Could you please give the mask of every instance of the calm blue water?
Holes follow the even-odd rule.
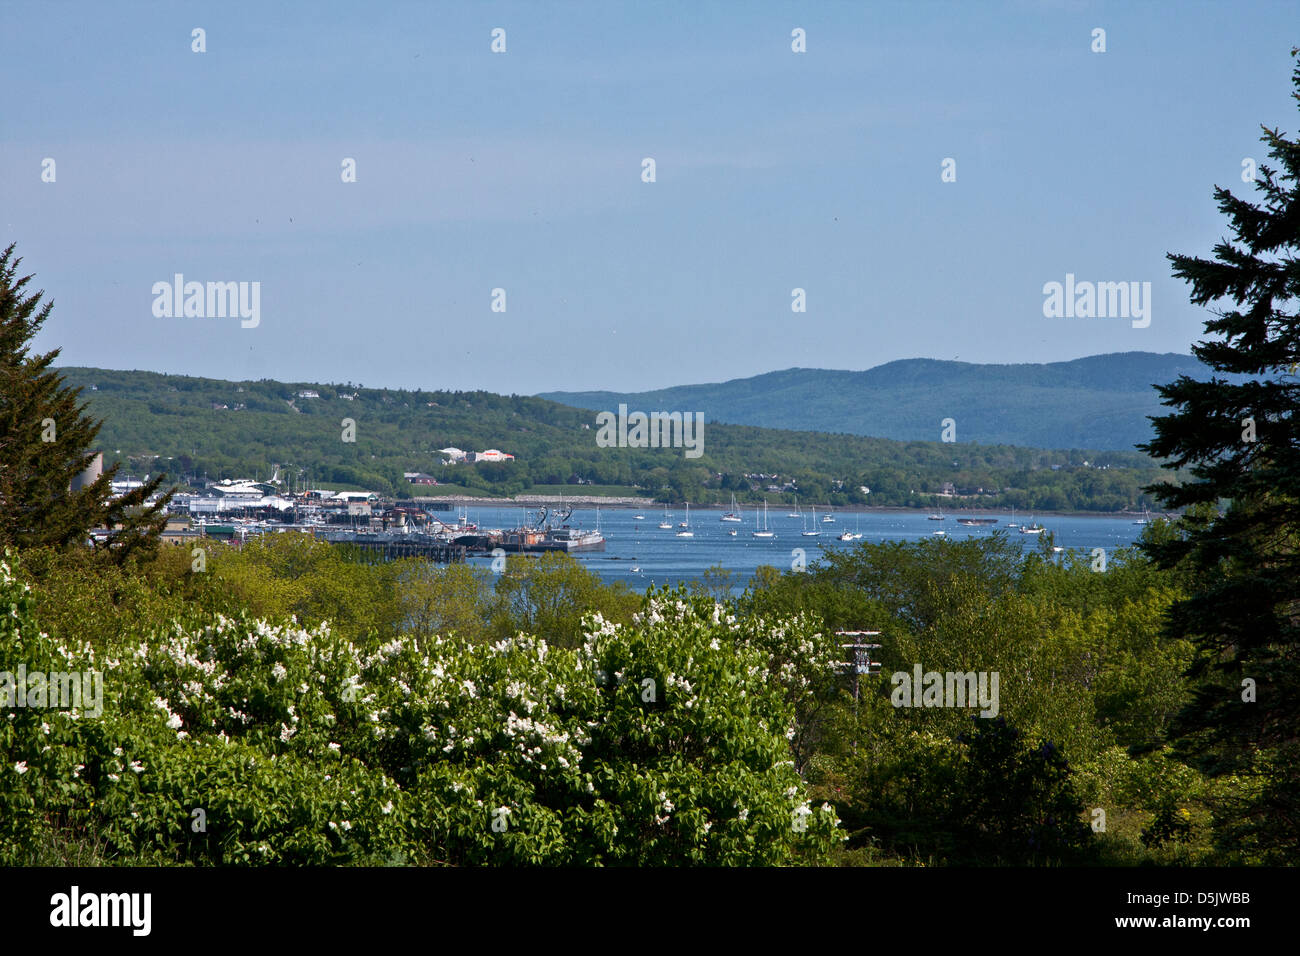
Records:
[[[623,580],[638,592],[650,586],[690,582],[708,567],[719,564],[734,573],[739,594],[758,566],[766,564],[785,571],[792,567],[793,549],[802,548],[809,566],[827,550],[851,548],[860,543],[896,540],[913,541],[933,538],[940,528],[951,541],[987,537],[1000,528],[1025,549],[1037,549],[1039,536],[1021,534],[1007,527],[1011,514],[983,513],[976,516],[1000,518],[997,526],[962,527],[951,515],[943,522],[928,520],[927,513],[835,513],[835,524],[816,522],[820,537],[802,537],[806,519],[788,517],[789,508],[768,509],[768,528],[777,534],[773,539],[752,538],[756,526],[753,508],[745,509],[743,524],[719,522],[724,509],[691,509],[690,524],[694,538],[676,538],[677,524],[686,518],[684,509],[670,509],[671,530],[657,528],[664,513],[660,510],[600,510],[600,529],[607,539],[607,551],[575,554],[576,559],[607,582]],[[1055,537],[1055,546],[1086,553],[1097,547],[1105,548],[1108,558],[1114,549],[1132,545],[1142,530],[1130,517],[1050,516],[1036,519]],[[523,512],[518,508],[469,508],[470,520],[485,528],[515,527],[521,523]],[[596,527],[596,511],[575,509],[570,524],[586,528]],[[861,531],[860,541],[842,542],[836,536],[845,530]],[[1031,524],[1035,516],[1017,513],[1017,523]],[[470,558],[470,564],[490,566],[491,558]],[[738,531],[734,538],[727,534],[729,528]]]

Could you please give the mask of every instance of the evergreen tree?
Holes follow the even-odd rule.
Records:
[[[1179,411],[1153,419],[1156,437],[1142,448],[1174,468],[1187,468],[1185,483],[1147,488],[1167,507],[1188,509],[1175,534],[1149,536],[1142,547],[1162,566],[1181,570],[1190,596],[1174,605],[1168,623],[1171,633],[1195,641],[1200,654],[1192,672],[1200,681],[1195,699],[1182,715],[1175,733],[1179,749],[1213,775],[1239,774],[1232,803],[1219,807],[1217,834],[1222,846],[1243,849],[1247,859],[1280,862],[1300,844],[1300,583],[1300,382],[1295,373],[1300,345],[1300,143],[1264,126],[1262,138],[1275,165],[1261,164],[1254,186],[1259,202],[1251,203],[1218,186],[1213,193],[1235,236],[1214,246],[1212,259],[1170,254],[1174,275],[1190,283],[1193,305],[1218,305],[1194,354],[1216,371],[1250,378],[1197,382],[1185,376],[1159,389],[1163,402]],[[1294,97],[1300,102],[1300,59],[1293,70]]]
[[[145,504],[162,483],[162,475],[115,499],[110,486],[118,466],[109,467],[95,482],[73,491],[70,484],[94,461],[93,445],[102,423],[85,416],[87,405],[79,402],[80,389],[69,388],[51,365],[61,350],[33,355],[29,345],[53,310],[51,301],[41,305],[42,292],[24,293],[31,276],[18,277],[19,258],[14,258],[14,243],[0,253],[0,546],[30,547],[84,545],[92,528],[103,527],[112,531],[97,547],[119,561],[135,551],[154,548],[165,517],[163,510],[168,497],[152,505]]]

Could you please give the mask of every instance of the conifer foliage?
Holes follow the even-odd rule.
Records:
[[[1192,304],[1217,307],[1193,353],[1217,372],[1249,375],[1254,379],[1235,385],[1216,377],[1201,383],[1184,376],[1159,390],[1164,402],[1178,411],[1153,419],[1157,435],[1143,450],[1187,470],[1185,483],[1148,488],[1168,507],[1189,509],[1176,535],[1151,537],[1144,547],[1161,565],[1183,569],[1190,596],[1174,605],[1169,622],[1172,632],[1198,643],[1200,691],[1183,716],[1180,745],[1214,774],[1236,773],[1251,781],[1250,798],[1224,810],[1219,833],[1224,842],[1271,859],[1300,843],[1300,506],[1300,312],[1300,140],[1290,140],[1266,126],[1262,139],[1274,164],[1260,163],[1252,203],[1216,186],[1214,196],[1234,235],[1215,244],[1212,259],[1170,254],[1176,276],[1190,283]],[[1293,71],[1294,97],[1300,102],[1300,58]]]
[[[39,354],[31,352],[32,341],[52,311],[52,302],[40,303],[44,293],[25,291],[32,276],[19,276],[14,243],[0,252],[0,546],[25,547],[83,545],[95,527],[111,532],[96,547],[120,561],[133,552],[154,547],[164,521],[165,500],[146,506],[162,481],[162,475],[114,499],[111,484],[118,466],[108,467],[96,481],[72,491],[72,481],[95,460],[94,442],[102,423],[86,416],[79,389],[70,388],[51,366],[61,350]]]

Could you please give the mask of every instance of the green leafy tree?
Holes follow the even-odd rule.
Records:
[[[31,275],[20,277],[12,243],[0,255],[0,544],[25,548],[52,545],[84,544],[92,528],[103,527],[112,530],[101,546],[119,562],[132,553],[155,548],[165,517],[163,510],[167,499],[146,505],[164,480],[162,475],[114,499],[111,486],[118,465],[110,466],[96,481],[73,491],[72,482],[94,461],[93,445],[102,424],[85,415],[87,405],[79,403],[80,389],[69,388],[50,366],[61,350],[32,354],[29,346],[51,313],[53,302],[41,303],[43,292],[25,293]]]
[[[1253,795],[1224,810],[1219,829],[1223,841],[1279,862],[1300,843],[1300,632],[1300,388],[1294,365],[1300,361],[1300,322],[1295,307],[1300,291],[1300,144],[1265,126],[1262,139],[1276,165],[1261,164],[1255,186],[1260,201],[1252,203],[1220,187],[1213,192],[1234,236],[1215,245],[1213,259],[1170,254],[1176,276],[1189,282],[1194,305],[1224,304],[1205,325],[1210,338],[1195,345],[1194,354],[1217,371],[1251,378],[1200,382],[1184,376],[1159,390],[1165,404],[1179,410],[1153,419],[1157,436],[1143,448],[1171,467],[1187,469],[1188,482],[1147,488],[1167,507],[1189,509],[1176,537],[1144,545],[1164,567],[1179,567],[1189,578],[1191,595],[1174,606],[1168,623],[1172,633],[1193,639],[1200,653],[1193,668],[1202,685],[1177,729],[1181,749],[1216,774],[1241,773]],[[1300,62],[1291,77],[1300,100]]]

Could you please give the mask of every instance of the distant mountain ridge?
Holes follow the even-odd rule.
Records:
[[[776,428],[844,433],[908,441],[938,441],[943,418],[955,419],[957,441],[1053,448],[1131,449],[1154,435],[1147,416],[1168,414],[1154,387],[1184,375],[1207,380],[1213,371],[1191,355],[1126,351],[1045,364],[983,364],[925,359],[896,360],[864,371],[793,368],[720,383],[689,385],[638,393],[594,392],[545,392],[538,397],[588,409],[614,411],[622,401],[635,410],[701,411],[707,421]]]

